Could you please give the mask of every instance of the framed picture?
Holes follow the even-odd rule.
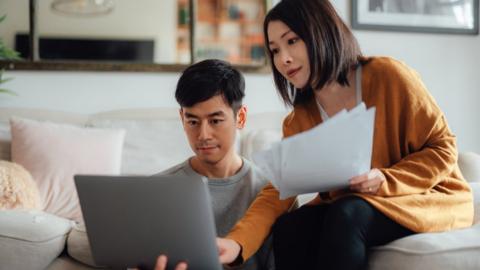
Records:
[[[414,32],[437,33],[460,34],[466,34],[477,35],[479,32],[479,0],[351,0],[351,5],[352,29],[376,30],[393,31]]]

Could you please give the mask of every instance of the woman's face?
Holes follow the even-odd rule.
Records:
[[[274,66],[282,75],[285,78],[297,88],[301,88],[305,87],[310,76],[310,65],[306,45],[303,40],[286,25],[282,21],[276,20],[268,23],[267,33],[269,41],[269,49],[273,55]]]

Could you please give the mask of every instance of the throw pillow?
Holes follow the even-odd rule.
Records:
[[[0,210],[15,209],[40,209],[40,198],[37,186],[29,172],[25,170],[22,166],[8,161],[0,160]]]
[[[96,119],[92,120],[87,124],[95,128],[124,129],[127,131],[123,150],[122,167],[122,174],[135,175],[148,175],[160,172],[172,166],[184,161],[193,154],[183,130],[180,119],[169,119],[153,120],[145,119],[139,120],[117,119]]]
[[[480,155],[473,152],[468,152],[464,153],[460,153],[458,159],[458,164],[463,175],[467,181],[472,182],[480,182]]]
[[[111,130],[84,128],[66,125],[16,118],[10,120],[12,139],[12,161],[21,164],[31,173],[39,188],[43,211],[80,222],[83,221],[73,180],[74,174],[100,174],[115,175],[120,173],[122,147],[125,134],[124,130]]]

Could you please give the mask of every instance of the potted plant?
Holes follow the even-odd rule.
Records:
[[[2,39],[0,37],[0,60],[20,60],[19,53],[14,50],[7,47],[4,43]],[[15,93],[10,90],[1,88],[1,84],[3,84],[6,82],[11,80],[13,78],[3,78],[4,69],[0,69],[0,94],[3,93],[11,94],[15,95]],[[3,15],[0,19],[0,23],[5,20],[6,16],[7,15]]]

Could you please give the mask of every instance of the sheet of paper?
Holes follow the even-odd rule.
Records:
[[[366,172],[370,169],[375,112],[375,108],[366,109],[363,103],[348,112],[343,111],[316,127],[286,139],[276,144],[272,148],[254,155],[254,161],[264,172],[278,190],[282,199],[299,194],[327,191],[347,187],[349,179],[355,176]]]

